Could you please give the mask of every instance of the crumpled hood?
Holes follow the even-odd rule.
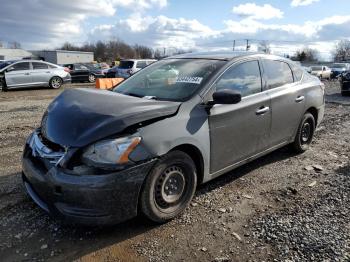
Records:
[[[69,147],[82,147],[111,135],[118,134],[128,127],[141,122],[161,117],[165,117],[176,113],[181,103],[179,102],[157,101],[123,95],[114,92],[90,89],[68,89],[61,93],[49,106],[43,117],[41,127],[41,131],[44,136],[54,143]]]

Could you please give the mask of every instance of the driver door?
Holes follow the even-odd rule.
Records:
[[[269,144],[269,136],[271,120],[271,106],[270,97],[264,92],[262,92],[262,80],[260,70],[260,65],[258,59],[236,63],[223,73],[214,84],[214,92],[223,89],[230,89],[241,92],[242,100],[236,104],[215,105],[211,108],[209,117],[210,141],[210,153],[211,157],[210,164],[210,172],[213,174],[255,155],[268,148]]]
[[[29,62],[19,62],[12,65],[7,69],[5,73],[5,77],[6,83],[8,87],[24,86],[28,85],[28,86],[32,84],[32,77],[31,73],[32,73]]]

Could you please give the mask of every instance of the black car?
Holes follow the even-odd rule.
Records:
[[[73,82],[84,82],[88,81],[88,82],[92,83],[96,81],[96,78],[100,78],[104,77],[102,70],[95,67],[91,64],[85,63],[87,64],[80,63],[77,63],[73,64],[65,64],[62,66],[69,68],[72,81]]]
[[[341,74],[339,78],[340,80],[341,89],[341,93],[343,96],[347,96],[350,95],[350,71],[349,71]]]

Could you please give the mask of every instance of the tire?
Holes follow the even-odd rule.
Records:
[[[62,86],[63,82],[63,80],[59,77],[55,76],[51,78],[49,84],[50,87],[54,89],[58,89]]]
[[[196,167],[192,159],[185,153],[181,151],[172,151],[161,158],[148,175],[143,186],[140,196],[140,209],[145,216],[152,221],[158,223],[164,223],[176,217],[188,206],[192,199],[196,189],[197,181]]]
[[[291,145],[292,148],[294,152],[298,153],[302,153],[306,151],[309,147],[312,141],[316,125],[314,116],[310,113],[306,113],[303,117],[300,124],[296,135],[294,141]]]
[[[93,83],[96,81],[96,76],[93,74],[89,74],[88,78],[88,82]]]
[[[6,83],[4,79],[0,79],[0,89],[4,92],[8,91],[8,89]]]

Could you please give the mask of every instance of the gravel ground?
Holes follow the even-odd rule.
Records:
[[[191,206],[178,218],[161,226],[152,224],[139,217],[122,224],[108,228],[78,227],[63,224],[51,218],[37,207],[24,193],[20,178],[20,157],[25,138],[39,123],[43,112],[51,100],[63,90],[46,89],[13,91],[0,94],[0,227],[0,256],[2,261],[69,261],[73,260],[82,261],[350,261],[350,233],[349,210],[350,166],[349,162],[350,150],[350,97],[340,97],[338,82],[326,82],[327,100],[325,120],[320,127],[310,150],[300,155],[291,154],[286,147],[224,175],[213,181],[199,187]],[[70,88],[78,86],[64,86]]]

